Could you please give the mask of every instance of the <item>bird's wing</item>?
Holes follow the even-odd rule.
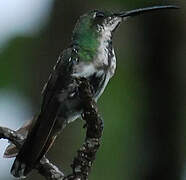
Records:
[[[42,92],[43,99],[41,108],[41,112],[43,111],[52,97],[54,96],[55,92],[60,91],[65,87],[66,87],[69,82],[69,77],[72,73],[72,67],[74,63],[73,60],[72,56],[72,52],[71,48],[69,48],[62,52],[58,59],[57,63],[56,64],[53,69],[52,73],[50,75],[47,83],[45,84],[43,89]]]
[[[29,132],[26,140],[19,152],[14,163],[12,167],[11,172],[15,177],[22,177],[27,175],[31,170],[45,154],[53,141],[54,137],[53,128],[56,121],[56,117],[59,111],[60,104],[62,100],[61,98],[59,102],[59,95],[62,91],[70,82],[73,65],[73,60],[71,60],[71,54],[69,48],[62,53],[59,60],[57,64],[53,71],[45,88],[43,94],[43,100],[40,113],[33,128]],[[63,98],[67,98],[67,92],[66,95],[63,95]]]

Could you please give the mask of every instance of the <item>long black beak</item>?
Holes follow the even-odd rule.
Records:
[[[122,12],[113,14],[116,16],[122,17],[122,18],[126,17],[130,17],[139,15],[150,12],[163,9],[179,9],[179,7],[177,6],[171,5],[168,5],[164,6],[154,6],[145,8],[141,8],[133,10]]]

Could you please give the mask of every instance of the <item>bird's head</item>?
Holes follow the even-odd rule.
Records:
[[[166,6],[155,6],[151,7],[143,8],[127,11],[116,13],[111,12],[107,11],[102,11],[94,10],[87,13],[80,17],[75,27],[73,32],[73,36],[72,40],[75,45],[79,46],[82,51],[81,53],[83,58],[87,59],[91,59],[94,55],[100,43],[101,38],[104,41],[111,39],[112,35],[114,31],[119,25],[122,22],[129,17],[131,17],[150,12],[163,9],[175,9],[179,8],[176,6],[168,5]]]

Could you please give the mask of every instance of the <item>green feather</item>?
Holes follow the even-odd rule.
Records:
[[[98,37],[99,35],[97,31],[95,26],[94,26],[92,18],[89,17],[91,16],[84,16],[82,17],[81,17],[74,30],[73,37],[73,41],[77,46],[78,44],[79,49],[78,53],[81,60],[87,61],[91,61],[96,53],[97,49],[99,45]]]

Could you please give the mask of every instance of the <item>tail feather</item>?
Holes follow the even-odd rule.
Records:
[[[16,159],[14,162],[13,167],[12,165],[11,173],[14,177],[21,178],[26,178],[26,175],[32,170],[27,166],[26,165],[26,164],[19,161],[19,159]]]
[[[29,167],[29,166],[22,162],[17,158],[15,159],[17,160],[15,160],[11,170],[11,174],[15,177],[20,178],[26,178],[26,177],[32,169],[34,167]],[[54,142],[54,141],[56,138],[56,136],[54,136],[50,139],[49,139],[45,146],[45,147],[41,155],[39,156],[42,158],[44,154],[48,151]]]
[[[48,151],[48,147],[50,147],[51,142],[53,142],[52,138],[53,139],[55,135],[54,132],[55,131],[53,127],[56,121],[56,117],[58,112],[59,107],[59,103],[56,99],[52,99],[54,100],[50,102],[48,109],[41,113],[38,117],[36,122],[33,127],[29,132],[27,137],[16,158],[11,169],[11,172],[13,176],[22,178],[26,177],[29,172],[30,172],[46,153]]]

